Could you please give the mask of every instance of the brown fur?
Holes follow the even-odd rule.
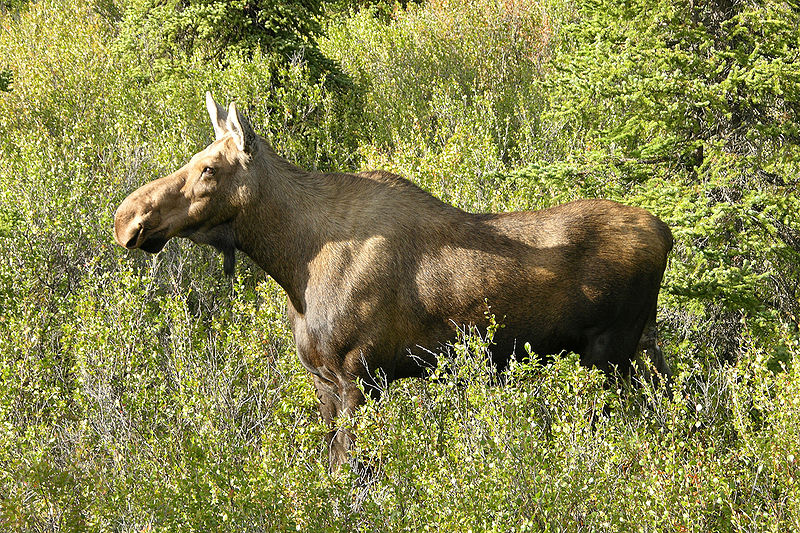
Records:
[[[225,255],[225,271],[233,272],[236,248],[245,252],[284,288],[289,298],[288,312],[301,362],[313,375],[323,417],[330,425],[331,464],[345,462],[353,435],[336,430],[335,418],[360,406],[365,398],[355,385],[357,378],[369,383],[377,369],[389,380],[424,374],[425,366],[435,364],[435,353],[454,340],[461,325],[487,326],[486,305],[503,325],[494,336],[493,359],[501,367],[527,342],[540,355],[570,350],[580,354],[583,363],[607,370],[613,365],[627,369],[639,349],[648,350],[660,374],[669,375],[669,369],[655,343],[655,315],[658,292],[673,238],[667,226],[645,210],[605,200],[581,200],[539,211],[496,214],[471,214],[446,204],[401,177],[383,171],[354,174],[323,174],[304,171],[276,155],[266,141],[258,137],[232,104],[228,112],[208,98],[208,106],[218,139],[178,171],[135,190],[120,206],[115,217],[115,238],[120,245],[156,252],[175,235],[216,246]],[[202,172],[206,166],[216,169],[213,174]]]

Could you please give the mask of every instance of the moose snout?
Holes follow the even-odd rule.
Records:
[[[114,233],[116,241],[119,245],[129,249],[133,249],[137,247],[141,238],[144,225],[140,217],[122,211],[122,205],[115,215]]]
[[[118,211],[115,220],[115,239],[118,244],[128,249],[135,249],[139,248],[147,252],[156,253],[162,249],[168,240],[164,230],[154,230],[157,226],[157,217],[151,212],[143,215],[135,214],[132,216],[126,216]]]
[[[129,194],[118,207],[114,216],[114,232],[115,240],[119,245],[128,249],[135,249],[139,248],[152,253],[158,252],[181,225],[181,213],[188,211],[188,200],[184,195],[182,189],[185,182],[185,173],[180,171],[146,184]]]
[[[140,248],[146,237],[146,229],[154,226],[154,214],[135,192],[126,198],[117,209],[114,216],[114,234],[116,242],[121,246],[130,249]]]

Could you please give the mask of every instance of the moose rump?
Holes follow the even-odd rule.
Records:
[[[217,139],[175,173],[142,186],[123,201],[115,216],[115,239],[122,246],[156,252],[174,235],[214,246],[224,254],[226,272],[233,273],[237,248],[247,254],[283,287],[288,297],[288,311],[300,361],[313,376],[324,420],[331,426],[329,441],[333,466],[345,461],[354,436],[337,428],[336,419],[365,402],[356,381],[369,383],[377,370],[388,380],[421,375],[436,360],[434,354],[456,338],[460,327],[486,328],[488,310],[503,326],[494,336],[493,359],[501,368],[526,342],[540,355],[570,350],[580,354],[583,363],[607,370],[614,366],[626,371],[639,350],[648,351],[658,373],[668,376],[670,372],[655,342],[656,302],[672,239],[669,227],[645,210],[606,200],[581,200],[539,211],[472,214],[450,206],[401,177],[380,171],[351,174],[320,173],[303,170],[277,155],[266,140],[258,136],[232,103],[227,111],[208,95],[207,106]]]

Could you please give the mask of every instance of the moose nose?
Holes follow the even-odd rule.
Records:
[[[119,245],[129,249],[135,248],[140,242],[144,226],[142,217],[135,208],[132,208],[131,203],[126,200],[117,210],[115,214],[114,227],[114,236],[116,241]]]
[[[139,240],[142,230],[142,224],[137,224],[134,234],[131,237],[124,245],[126,248],[131,249],[135,248]]]

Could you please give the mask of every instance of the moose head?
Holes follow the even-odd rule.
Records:
[[[259,149],[260,140],[245,117],[238,112],[235,104],[231,103],[227,111],[207,92],[206,103],[216,137],[214,142],[191,158],[183,167],[169,175],[146,184],[129,195],[117,209],[114,232],[117,243],[129,249],[139,248],[152,253],[159,252],[173,236],[185,237],[197,243],[212,245],[224,255],[224,270],[228,275],[234,272],[236,241],[232,224],[249,202],[258,183],[253,177],[250,164],[254,153]]]

